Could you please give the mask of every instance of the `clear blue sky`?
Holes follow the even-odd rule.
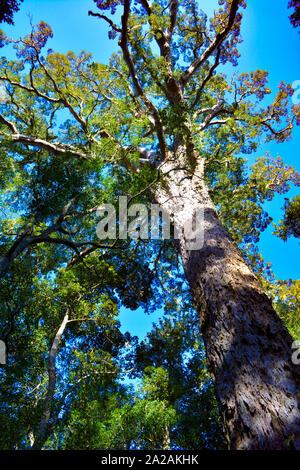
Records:
[[[275,94],[281,80],[290,83],[300,79],[300,63],[299,59],[300,43],[300,33],[290,25],[288,17],[290,13],[287,8],[288,0],[250,0],[244,15],[242,34],[244,41],[240,47],[241,57],[235,71],[239,73],[252,71],[258,69],[269,71],[269,86]],[[14,37],[26,34],[30,31],[29,14],[34,24],[43,20],[52,26],[54,37],[48,44],[54,50],[64,53],[71,50],[78,54],[82,49],[92,53],[95,60],[103,63],[107,63],[112,52],[117,50],[116,41],[110,41],[107,36],[107,26],[97,18],[88,17],[87,13],[90,8],[96,11],[95,3],[91,0],[24,0],[19,12],[15,16],[15,26],[2,25],[2,29],[8,34]],[[292,239],[285,243],[278,238],[272,235],[272,226],[262,235],[259,246],[264,258],[272,263],[275,274],[281,279],[294,278],[299,278],[299,241]],[[253,159],[265,154],[268,149],[273,156],[280,155],[286,163],[292,165],[300,172],[299,154],[300,142],[300,127],[294,129],[292,140],[283,144],[270,143],[261,145]],[[281,209],[284,203],[284,197],[289,197],[299,193],[299,188],[293,188],[289,193],[277,197],[271,202],[266,204],[267,210],[276,223],[282,216]],[[134,326],[133,334],[140,334],[149,329],[154,318],[145,318],[142,322],[138,322],[135,313],[123,311],[122,315],[126,323]],[[209,14],[217,6],[217,2],[213,0],[199,1],[202,9]],[[6,52],[2,48],[1,55]],[[138,314],[143,316],[142,311]]]

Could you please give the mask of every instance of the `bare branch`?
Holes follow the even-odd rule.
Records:
[[[18,132],[16,127],[15,124],[7,120],[4,116],[0,114],[0,122],[1,122],[7,126],[13,133],[13,134],[17,134]]]
[[[213,120],[209,119],[206,123],[202,124],[199,128],[201,131],[208,127],[212,125],[220,125],[224,124],[229,121],[230,118],[225,118],[227,119],[219,120]]]
[[[0,76],[0,80],[5,81],[6,81],[13,86],[20,88],[27,91],[31,93],[35,93],[36,94],[40,97],[52,103],[60,103],[60,99],[52,98],[44,94],[34,87],[30,87],[20,83],[12,80],[8,77],[6,75],[4,76]]]

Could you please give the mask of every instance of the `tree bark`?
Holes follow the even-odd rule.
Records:
[[[292,339],[273,308],[270,300],[263,291],[257,278],[245,262],[239,250],[219,220],[216,210],[204,181],[203,161],[197,166],[193,178],[186,169],[177,169],[183,166],[178,159],[162,164],[161,172],[165,174],[167,187],[162,185],[157,188],[155,196],[157,202],[169,214],[178,231],[178,239],[176,244],[181,256],[186,277],[190,285],[204,340],[208,364],[215,386],[215,390],[223,422],[224,433],[230,449],[291,449],[300,448],[300,367],[292,363]],[[203,230],[203,245],[198,249],[191,249],[190,242],[182,231],[183,220],[191,219],[194,211],[200,208],[204,211],[203,224],[198,230]],[[177,208],[176,214],[171,216],[175,204]]]

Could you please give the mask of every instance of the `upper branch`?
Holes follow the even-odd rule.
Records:
[[[170,27],[167,32],[167,37],[170,38],[174,30],[176,24],[178,7],[178,1],[176,0],[171,0],[170,3]]]
[[[89,158],[87,154],[80,152],[76,150],[71,146],[59,144],[52,143],[42,139],[29,136],[23,135],[19,133],[17,128],[13,122],[7,120],[4,116],[0,114],[0,122],[8,127],[12,131],[11,135],[0,131],[0,136],[2,136],[10,139],[14,142],[32,146],[47,150],[56,155],[70,154],[78,158],[88,159]]]

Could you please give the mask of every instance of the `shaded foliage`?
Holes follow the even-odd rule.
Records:
[[[286,241],[288,237],[293,236],[296,238],[300,238],[300,195],[298,195],[291,199],[292,200],[285,199],[284,208],[283,206],[284,214],[284,218],[278,223],[280,224],[275,225],[275,229],[276,229],[274,233],[285,241]]]

